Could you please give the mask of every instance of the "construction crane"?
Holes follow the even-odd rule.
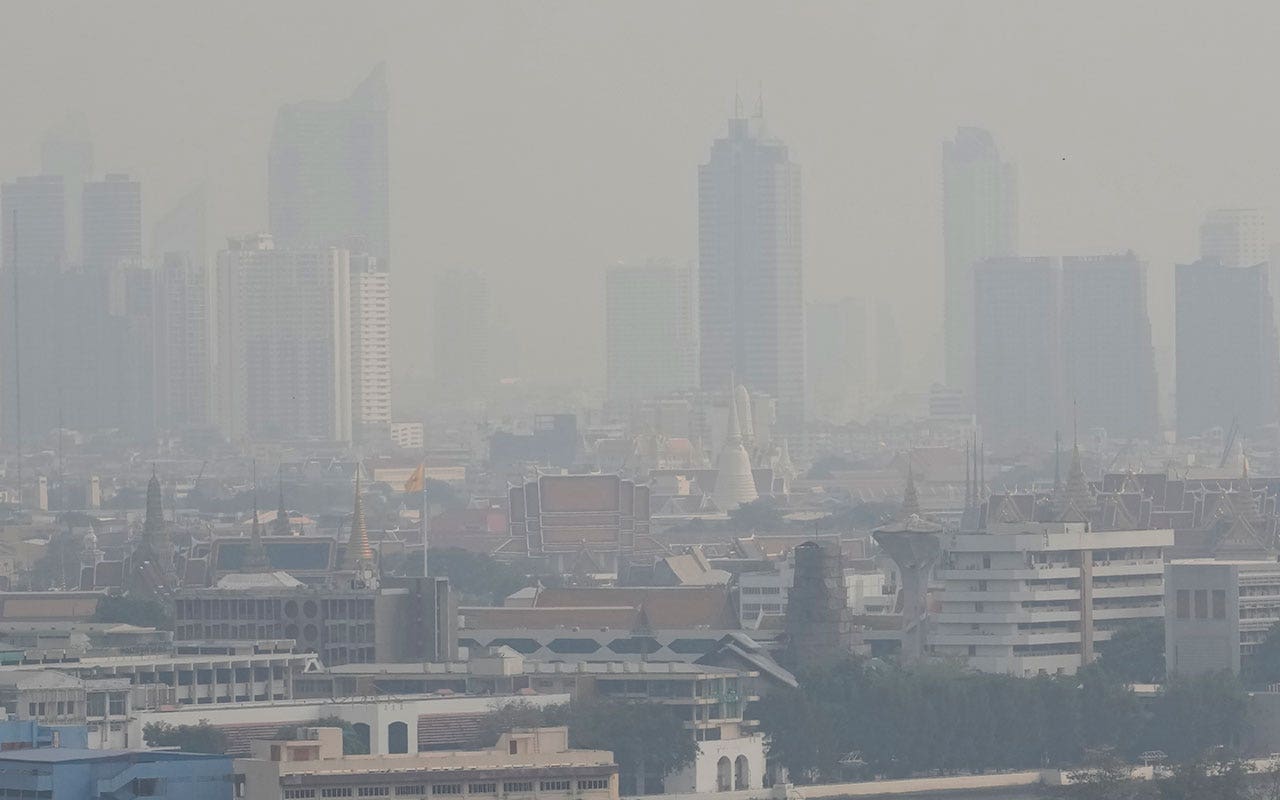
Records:
[[[1222,453],[1218,467],[1221,469],[1225,467],[1230,456],[1231,450],[1238,435],[1239,431],[1238,418],[1234,416],[1226,437]]]

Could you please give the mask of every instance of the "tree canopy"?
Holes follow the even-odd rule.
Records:
[[[173,619],[169,608],[164,602],[154,597],[131,595],[109,595],[100,599],[93,617],[93,622],[107,622],[120,623],[166,630],[173,630]]]
[[[1164,653],[1165,639],[1163,618],[1156,618],[1134,622],[1118,628],[1109,640],[1100,643],[1098,647],[1099,655],[1098,665],[1122,681],[1128,683],[1159,683],[1165,679],[1165,660]]]
[[[183,752],[193,753],[224,754],[228,746],[227,736],[222,730],[213,726],[206,720],[201,720],[197,725],[171,725],[161,722],[148,723],[143,730],[144,741],[150,747],[177,747]]]

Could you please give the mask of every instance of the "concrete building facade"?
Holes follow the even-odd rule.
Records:
[[[371,255],[352,255],[350,268],[351,350],[353,433],[363,441],[378,433],[389,433],[392,394],[390,280],[389,271]]]
[[[698,381],[697,299],[694,270],[690,264],[681,265],[669,260],[651,260],[643,265],[618,265],[609,268],[606,278],[606,361],[607,394],[610,401],[622,403],[649,400],[669,394],[696,389]]]
[[[1172,561],[1165,567],[1165,648],[1166,670],[1171,675],[1191,676],[1228,670],[1239,675],[1243,663],[1255,652],[1272,626],[1280,622],[1280,564],[1274,561],[1189,559]]]

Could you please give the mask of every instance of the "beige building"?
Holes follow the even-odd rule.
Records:
[[[311,800],[315,798],[448,796],[479,800],[502,798],[526,800],[614,800],[618,797],[618,771],[611,752],[569,749],[567,727],[511,731],[501,735],[495,746],[486,750],[434,752],[397,755],[343,756],[341,730],[337,728],[300,728],[297,740],[253,742],[253,758],[236,760],[237,779],[243,782],[236,795],[250,800]]]
[[[352,405],[354,434],[363,439],[371,432],[387,431],[391,423],[391,320],[389,274],[386,265],[367,255],[352,256],[350,274]]]

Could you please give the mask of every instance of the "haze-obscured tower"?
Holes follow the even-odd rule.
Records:
[[[389,266],[389,190],[388,91],[384,65],[378,65],[350,96],[341,101],[307,101],[283,106],[278,113],[269,153],[269,214],[271,231],[281,249],[308,249],[334,246],[370,253]]]
[[[0,319],[0,388],[4,392],[0,405],[4,441],[11,446],[16,442],[19,416],[24,438],[36,433],[43,434],[58,424],[57,398],[59,371],[59,318],[48,310],[61,307],[59,288],[66,255],[66,209],[63,179],[59,175],[19,178],[0,187],[0,245],[3,249],[3,283],[0,295],[4,318]],[[23,402],[17,402],[20,389]]]
[[[608,396],[612,402],[639,401],[697,388],[698,335],[696,327],[696,298],[693,267],[668,260],[652,260],[643,266],[620,265],[609,268],[606,279],[606,365]]]
[[[229,249],[220,253],[217,273],[218,413],[225,434],[234,440],[350,442],[352,433],[350,256],[341,249],[291,250],[275,249],[270,236],[262,235],[229,241]]]
[[[447,270],[436,279],[432,320],[433,368],[435,388],[441,393],[441,400],[451,403],[470,401],[481,397],[488,391],[491,382],[490,357],[490,295],[487,281],[482,274],[468,270]]]
[[[214,422],[213,405],[214,323],[213,282],[208,268],[201,264],[196,264],[186,252],[169,252],[154,273],[154,333],[156,406],[157,424],[163,430],[188,430],[210,427]]]
[[[1233,208],[1229,209],[1215,209],[1207,213],[1200,227],[1200,259],[1205,260],[1215,260],[1227,267],[1253,266],[1268,261],[1268,245],[1264,215],[1259,209]]]
[[[1145,266],[1132,252],[1117,255],[1064,258],[1062,275],[1063,319],[1062,327],[1066,396],[1077,403],[1079,424],[1086,428],[1103,427],[1113,436],[1153,439],[1158,431],[1156,371],[1147,306]]]
[[[1001,159],[992,134],[982,128],[961,127],[954,138],[943,143],[943,193],[946,381],[950,387],[964,391],[971,399],[974,395],[974,269],[976,264],[990,257],[1017,255],[1019,243],[1017,183],[1015,167]]]
[[[804,310],[802,296],[801,168],[790,160],[786,144],[766,133],[762,111],[747,119],[738,107],[728,123],[728,135],[713,142],[709,161],[699,167],[699,304],[701,388],[715,392],[729,384],[733,375],[751,390],[777,399],[779,426],[785,430],[800,427],[804,412]]]
[[[81,227],[83,186],[93,175],[93,148],[86,117],[81,113],[72,113],[45,134],[41,142],[40,155],[42,174],[48,176],[60,176],[64,187],[65,255],[70,263],[79,263],[81,258]]]
[[[810,405],[809,416],[837,424],[864,418],[874,403],[901,388],[901,344],[892,310],[887,304],[847,297],[839,300],[809,303],[806,308],[806,398]]]
[[[1060,269],[1055,258],[992,258],[977,265],[974,272],[975,315],[976,411],[983,430],[994,440],[1046,441],[1060,420],[1060,404],[1063,400],[1059,319]]]
[[[1255,438],[1264,427],[1276,421],[1280,376],[1276,367],[1280,363],[1267,264],[1231,267],[1216,260],[1204,261],[1175,267],[1176,316],[1176,387],[1177,429],[1179,437],[1197,436],[1216,426],[1226,429],[1237,419],[1243,433]]]
[[[153,226],[150,255],[153,260],[162,260],[170,253],[185,253],[193,265],[205,267],[211,263],[210,258],[208,232],[208,194],[206,186],[201,184],[178,200]]]
[[[142,200],[140,183],[122,174],[108,174],[104,180],[86,183],[83,187],[82,250],[82,263],[85,271],[104,272],[128,262],[138,263],[142,257]]]

